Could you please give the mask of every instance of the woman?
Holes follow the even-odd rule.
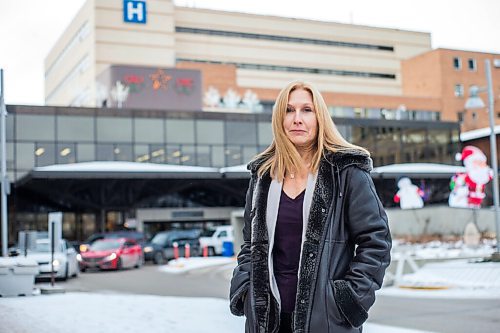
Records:
[[[381,286],[385,270],[390,261],[391,240],[386,216],[369,175],[372,165],[369,153],[364,149],[351,144],[342,138],[332,121],[322,96],[312,85],[304,82],[292,82],[281,91],[273,108],[272,125],[274,137],[272,144],[249,164],[252,175],[246,198],[244,234],[244,243],[238,256],[238,263],[231,282],[230,307],[233,315],[246,315],[246,332],[300,332],[322,333],[362,332],[361,326],[368,317],[367,311],[375,301],[375,291]]]

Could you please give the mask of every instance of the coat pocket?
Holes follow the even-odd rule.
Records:
[[[244,310],[245,294],[248,294],[249,286],[251,285],[249,276],[250,276],[249,272],[239,271],[233,277],[231,281],[230,294],[230,309],[233,314],[237,316],[241,316],[244,314]]]
[[[332,280],[328,280],[328,286],[326,292],[326,302],[328,319],[329,321],[341,326],[349,326],[339,309],[334,296],[334,285]]]

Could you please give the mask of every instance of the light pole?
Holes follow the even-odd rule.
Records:
[[[487,88],[481,88],[474,86],[470,88],[470,96],[467,100],[465,106],[466,109],[484,108],[485,104],[478,95],[478,93],[486,90],[488,94],[488,108],[490,132],[490,152],[491,162],[494,174],[493,179],[493,193],[494,211],[496,231],[496,252],[494,253],[492,258],[496,260],[500,260],[500,224],[499,201],[499,187],[498,172],[497,151],[494,116],[494,99],[491,72],[491,64],[489,59],[485,59],[485,69],[487,81]]]
[[[1,167],[1,189],[0,187],[1,195],[1,212],[2,254],[3,258],[8,256],[7,247],[8,249],[8,226],[7,201],[8,181],[6,173],[6,114],[7,114],[4,102],[4,90],[3,73],[3,69],[0,69],[0,133]]]

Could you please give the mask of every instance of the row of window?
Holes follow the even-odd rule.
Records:
[[[174,30],[178,33],[187,33],[208,35],[252,39],[276,41],[283,42],[331,46],[368,49],[375,50],[388,51],[393,52],[395,47],[384,45],[379,45],[359,43],[345,42],[336,41],[294,37],[262,34],[218,30],[208,29],[203,29],[183,27],[176,26]]]
[[[48,95],[46,100],[49,104],[53,98],[60,92],[63,91],[69,87],[73,88],[74,91],[78,91],[82,90],[79,85],[78,81],[76,81],[79,77],[85,73],[90,67],[90,58],[88,54],[85,54],[81,59],[69,72],[56,86]],[[72,101],[72,104],[76,104],[75,101]]]
[[[222,167],[240,165],[248,162],[259,152],[264,150],[267,146],[227,144],[221,145],[197,144],[170,144],[108,143],[54,142],[33,142],[19,141],[7,143],[7,167],[13,180],[19,178],[33,168],[56,164],[62,164],[97,161],[128,161],[144,163],[155,163],[177,165],[188,165],[214,167]],[[339,131],[347,140],[364,147],[371,151],[376,165],[382,165],[392,163],[415,162],[430,162],[453,163],[452,157],[458,150],[457,144],[453,134],[457,135],[458,131],[431,129],[407,129],[391,127],[356,127],[345,125],[338,125]]]
[[[465,95],[465,88],[463,84],[455,84],[454,89],[454,93],[455,97],[464,97]],[[478,86],[474,84],[470,84],[472,85],[469,85],[469,91],[471,87],[476,86]]]
[[[363,72],[316,68],[295,67],[289,66],[270,65],[260,64],[256,64],[233,62],[227,62],[195,59],[181,58],[177,58],[176,62],[190,62],[214,64],[218,64],[233,65],[241,69],[245,69],[269,71],[294,72],[302,73],[344,76],[363,77],[372,78],[395,79],[397,75],[393,74],[370,72]]]
[[[442,113],[434,111],[408,110],[406,109],[405,105],[400,105],[397,109],[375,108],[347,107],[329,107],[329,111],[334,120],[337,117],[363,119],[375,119],[398,120],[427,121],[440,121]]]
[[[475,59],[473,58],[468,58],[467,61],[467,66],[470,71],[476,71],[477,69],[477,63]],[[453,66],[455,70],[461,70],[462,68],[462,61],[460,57],[454,57],[453,60]]]
[[[18,114],[13,117],[8,117],[6,134],[9,141],[19,140],[24,141],[76,141],[88,143],[102,143],[106,142],[127,143],[135,142],[141,143],[216,144],[230,143],[235,144],[264,145],[269,144],[272,138],[270,123],[261,121],[231,121],[200,119],[141,118],[123,117],[102,117],[54,115],[38,115]]]
[[[240,165],[248,162],[260,151],[264,150],[267,146],[236,145],[231,144],[221,145],[154,144],[101,143],[95,144],[72,142],[18,142],[14,144],[9,142],[7,146],[7,169],[12,170],[30,170],[34,168],[57,164],[99,161],[127,161],[145,163],[151,163],[213,167],[220,167]]]
[[[52,71],[66,56],[76,45],[81,43],[85,40],[88,35],[89,37],[91,31],[89,22],[85,21],[80,28],[71,39],[67,44],[62,51],[45,72],[45,79],[50,75]]]

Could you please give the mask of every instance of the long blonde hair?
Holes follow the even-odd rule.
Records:
[[[312,148],[313,152],[310,170],[315,173],[318,169],[323,154],[328,151],[333,152],[348,150],[355,150],[370,157],[369,152],[363,148],[352,144],[346,141],[339,132],[330,116],[327,106],[320,92],[310,83],[302,81],[293,81],[283,88],[280,92],[273,107],[272,120],[273,141],[267,149],[255,157],[254,160],[264,160],[258,170],[258,175],[263,176],[266,172],[270,172],[271,176],[281,182],[283,181],[286,171],[299,170],[303,169],[303,163],[299,153],[294,145],[286,135],[283,123],[287,108],[290,93],[295,90],[303,90],[307,91],[311,94],[318,124],[318,128],[316,140]]]

